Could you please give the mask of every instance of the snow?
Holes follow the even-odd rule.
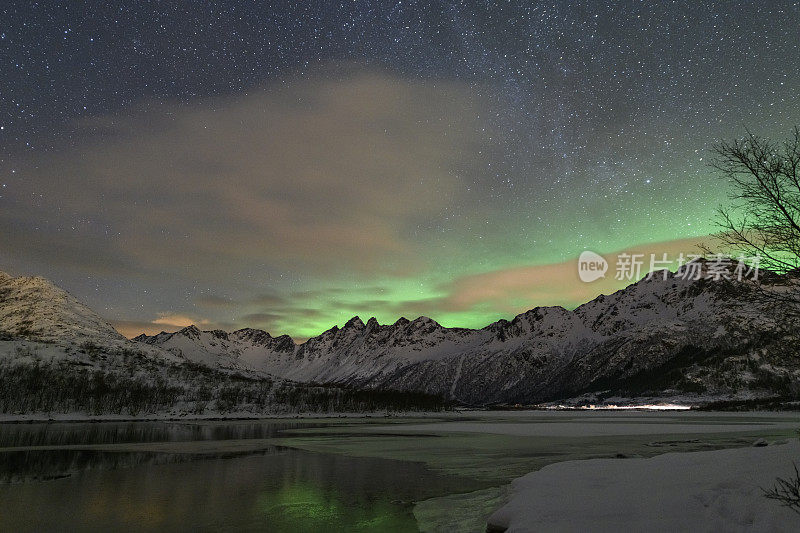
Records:
[[[66,339],[76,339],[121,342],[126,340],[112,326],[67,292],[41,277],[16,277],[0,272],[0,332],[48,341],[62,341]]]
[[[511,435],[521,437],[595,437],[629,435],[684,435],[698,433],[734,433],[742,431],[762,431],[766,429],[783,429],[796,427],[797,423],[755,424],[666,424],[662,425],[648,424],[633,421],[629,424],[605,421],[598,421],[579,424],[547,423],[534,424],[524,423],[445,422],[436,426],[436,430],[448,433],[486,433],[494,435]],[[413,433],[417,432],[424,433],[431,430],[430,426],[423,424],[392,427],[392,431]],[[387,427],[374,427],[373,431],[387,431]]]
[[[774,325],[735,291],[721,291],[711,283],[669,276],[668,280],[645,279],[611,295],[599,297],[571,311],[558,307],[537,307],[510,320],[501,320],[480,330],[445,328],[429,318],[401,319],[391,325],[381,325],[373,317],[365,324],[358,316],[299,345],[277,347],[273,342],[256,342],[250,337],[193,329],[137,339],[179,353],[190,360],[220,368],[249,368],[297,381],[332,382],[358,386],[420,391],[440,394],[470,405],[501,402],[530,404],[615,387],[610,393],[629,393],[619,384],[650,373],[645,379],[654,380],[677,359],[681,369],[673,369],[668,382],[658,384],[656,389],[641,388],[655,394],[677,387],[716,399],[736,399],[733,395],[755,391],[762,396],[775,395],[763,383],[800,381],[796,362],[768,356],[775,368],[763,367],[757,380],[752,371],[754,358],[760,357],[752,339],[781,342]],[[722,351],[733,355],[709,368],[707,356]]]
[[[23,340],[0,340],[0,363],[27,364],[41,363],[45,364],[63,362],[71,363],[84,368],[91,368],[97,370],[117,366],[118,362],[115,357],[107,361],[103,361],[88,355],[77,340],[61,343],[43,342]],[[120,341],[114,340],[104,342],[102,346],[105,352],[113,354],[126,349],[135,349],[136,353],[150,361],[160,364],[172,365],[184,363],[184,359],[176,356],[169,352],[154,347],[135,345],[124,339]]]
[[[362,411],[356,412],[278,412],[272,413],[245,411],[230,411],[222,412],[210,409],[201,414],[187,412],[176,409],[171,411],[165,411],[135,416],[109,413],[94,415],[83,412],[61,413],[32,413],[18,414],[0,413],[0,423],[38,423],[61,422],[123,422],[176,421],[235,421],[239,420],[258,421],[281,420],[328,421],[341,419],[352,420],[381,420],[394,421],[409,417],[418,418],[439,418],[448,414],[436,411],[429,412],[416,411],[411,414],[407,412]]]
[[[513,481],[510,501],[488,518],[489,530],[515,532],[544,531],[580,532],[629,531],[667,532],[678,531],[749,531],[796,532],[800,526],[798,515],[763,496],[762,487],[772,487],[777,477],[786,477],[793,473],[792,463],[800,458],[800,445],[796,439],[789,443],[769,446],[686,453],[670,453],[646,459],[597,459],[556,463]]]
[[[354,387],[420,391],[446,396],[469,405],[497,403],[532,404],[590,393],[596,398],[588,403],[609,404],[616,395],[654,395],[659,403],[699,404],[707,401],[776,396],[800,383],[800,370],[795,359],[773,354],[770,348],[794,342],[766,319],[754,321],[752,310],[743,314],[737,294],[720,298],[712,285],[672,278],[667,281],[643,280],[611,295],[601,296],[571,312],[560,307],[537,307],[510,320],[501,320],[480,330],[446,328],[425,317],[382,325],[372,318],[365,323],[357,317],[297,346],[288,336],[274,337],[259,330],[201,331],[194,325],[173,333],[137,337],[133,342],[123,338],[105,321],[66,292],[42,278],[16,278],[0,273],[0,338],[19,343],[41,341],[65,347],[62,354],[48,347],[20,345],[0,350],[0,357],[67,361],[76,364],[98,364],[75,352],[85,344],[116,353],[136,351],[172,364],[189,361],[220,370],[258,376],[269,375],[294,381],[345,384]],[[716,353],[732,354],[710,364],[705,358]],[[697,394],[697,400],[677,401],[676,394]],[[672,368],[667,379],[657,381],[661,370]],[[638,378],[635,391],[624,388]]]
[[[661,417],[631,417],[624,419],[618,416],[612,417],[600,417],[588,416],[557,420],[548,423],[547,417],[536,417],[537,412],[528,412],[531,419],[518,422],[507,422],[485,421],[467,422],[457,421],[436,423],[436,432],[457,433],[473,433],[533,437],[574,437],[694,434],[723,433],[733,433],[755,431],[790,429],[798,427],[800,420],[788,418],[767,422],[748,423],[729,420],[713,422],[699,419],[697,423],[691,423],[691,419],[684,419]],[[429,433],[432,429],[429,424],[406,424],[398,426],[377,426],[369,428],[370,431],[381,432],[389,431],[401,433]]]

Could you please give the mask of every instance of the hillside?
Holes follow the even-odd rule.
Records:
[[[426,317],[380,325],[373,317],[364,323],[358,316],[299,345],[286,335],[274,336],[256,329],[202,331],[193,325],[174,332],[127,340],[81,302],[43,278],[16,278],[0,273],[0,361],[5,397],[0,398],[0,409],[25,411],[48,409],[123,409],[133,400],[132,391],[145,410],[181,409],[187,411],[250,409],[259,412],[274,410],[337,410],[389,404],[442,406],[441,398],[468,405],[598,401],[614,396],[633,403],[644,398],[675,398],[692,403],[765,398],[797,398],[800,385],[796,328],[754,298],[753,283],[687,279],[679,272],[640,281],[610,295],[603,295],[571,311],[560,307],[540,307],[480,329],[447,328]],[[797,275],[769,276],[760,291],[798,291]],[[93,393],[98,399],[107,388],[120,397],[81,403],[73,396]],[[100,385],[87,388],[86,380]]]
[[[248,365],[211,366],[157,346],[127,340],[104,320],[68,293],[43,278],[13,277],[0,272],[0,413],[16,415],[35,414],[50,416],[54,414],[142,416],[209,416],[233,413],[244,415],[305,412],[350,412],[380,410],[437,410],[445,407],[440,398],[423,394],[362,390],[334,385],[322,386],[296,383]]]
[[[0,336],[45,341],[75,339],[123,342],[126,340],[111,325],[67,292],[41,277],[13,277],[0,271]]]
[[[572,311],[559,307],[537,308],[478,330],[443,327],[427,317],[381,325],[373,317],[365,323],[358,317],[295,346],[287,336],[274,337],[260,330],[202,331],[193,326],[173,333],[137,337],[137,341],[219,368],[253,368],[293,380],[336,383],[375,388],[420,391],[443,395],[467,404],[543,402],[596,393],[629,397],[693,395],[702,400],[793,395],[800,389],[800,365],[792,347],[797,345],[796,330],[755,301],[749,282],[684,279],[680,272],[642,280],[611,295],[602,295]],[[764,290],[797,291],[797,276],[773,276]]]

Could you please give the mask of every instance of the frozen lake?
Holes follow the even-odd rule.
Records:
[[[510,480],[554,462],[587,458],[651,456],[674,451],[691,451],[748,446],[757,438],[782,439],[793,435],[800,424],[797,414],[589,412],[469,412],[419,418],[223,421],[52,423],[0,424],[0,530],[20,531],[49,529],[180,530],[355,531],[483,531],[486,517],[501,505]]]

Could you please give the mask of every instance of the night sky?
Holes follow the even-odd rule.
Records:
[[[625,284],[609,279],[591,285],[578,282],[574,259],[585,249],[607,254],[629,249],[687,253],[714,229],[714,209],[726,200],[726,189],[707,165],[710,145],[746,131],[782,139],[800,119],[800,5],[790,1],[454,2],[130,2],[2,2],[0,14],[0,271],[46,276],[76,295],[129,335],[198,323],[203,329],[253,326],[303,339],[357,314],[392,323],[400,316],[427,315],[449,326],[480,326],[538,305],[574,305]]]

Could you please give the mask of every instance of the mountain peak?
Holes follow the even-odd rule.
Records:
[[[329,335],[333,335],[337,333],[340,329],[337,325],[333,325],[333,326],[318,336],[321,337]]]
[[[192,324],[181,329],[177,331],[177,333],[188,337],[195,337],[200,335],[201,331],[196,325]]]
[[[536,307],[509,320],[502,319],[480,330],[442,327],[430,317],[420,316],[411,321],[402,316],[391,326],[380,326],[374,316],[365,323],[357,316],[297,345],[287,335],[263,341],[232,334],[228,342],[203,342],[210,331],[195,339],[159,337],[153,343],[170,349],[170,341],[186,358],[236,366],[245,364],[287,379],[321,383],[343,383],[382,388],[429,391],[469,403],[518,401],[537,402],[593,390],[629,391],[626,387],[654,387],[653,391],[699,389],[701,383],[707,392],[730,391],[728,382],[740,383],[736,369],[718,379],[704,367],[708,354],[724,349],[738,357],[754,355],[784,371],[781,355],[767,359],[777,345],[785,342],[767,315],[751,320],[758,313],[744,293],[722,299],[712,283],[680,283],[672,278],[669,282],[642,280],[571,310],[558,306]],[[662,380],[666,368],[671,373]]]
[[[238,330],[233,331],[232,334],[236,335],[242,338],[259,339],[268,339],[272,338],[270,334],[263,330],[255,328],[246,327]]]
[[[410,322],[407,318],[401,316],[393,325],[393,326],[397,327],[401,327],[411,323]]]
[[[52,341],[63,340],[67,338],[80,338],[103,339],[118,341],[126,340],[111,325],[67,292],[43,277],[15,277],[3,272],[0,277],[0,330],[13,336],[37,340]]]
[[[357,316],[355,316],[348,320],[344,326],[344,329],[353,328],[360,329],[364,329],[364,324],[362,320]]]

